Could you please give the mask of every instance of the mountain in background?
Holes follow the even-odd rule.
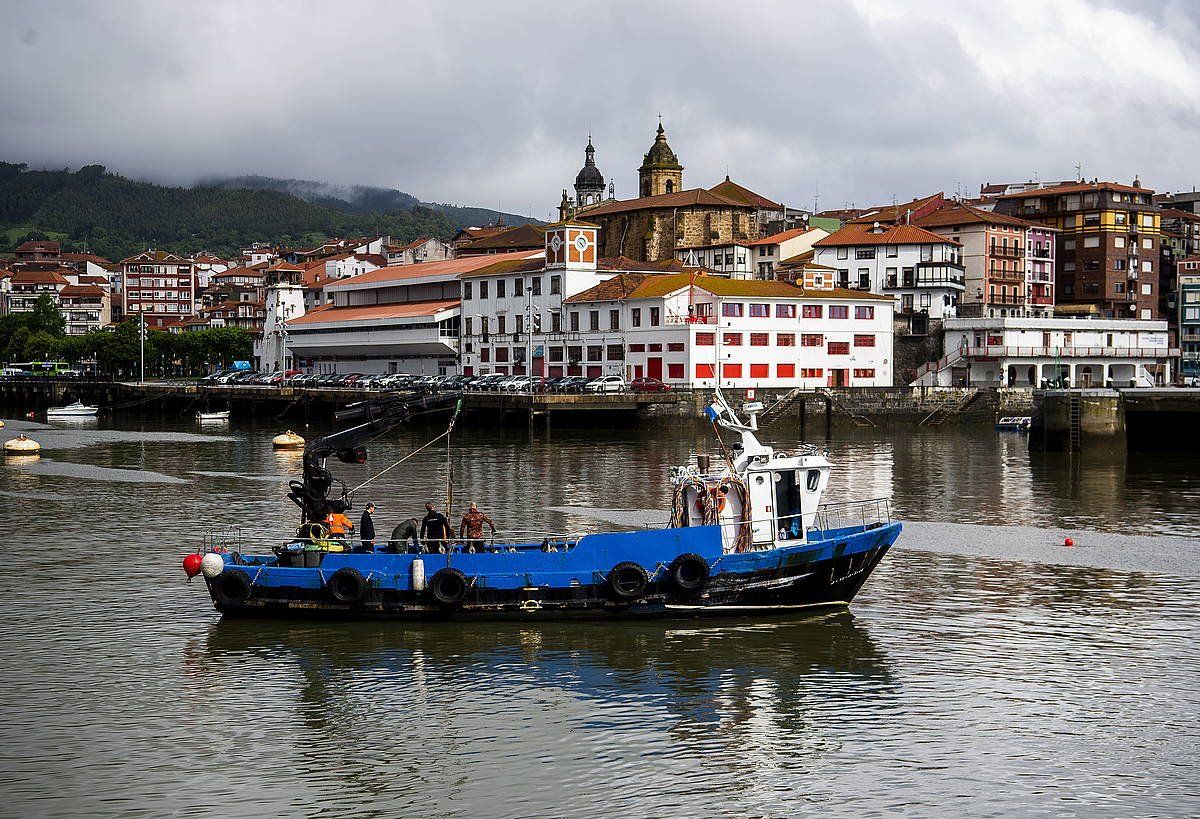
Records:
[[[0,162],[0,251],[11,249],[29,237],[61,240],[67,250],[85,250],[118,260],[151,247],[189,255],[204,250],[230,257],[254,241],[293,246],[314,246],[331,237],[391,235],[398,243],[429,235],[447,239],[463,227],[494,222],[495,212],[484,209],[422,204],[414,197],[397,190],[256,177],[212,181],[189,188],[163,186],[124,178],[100,165],[86,166],[78,170],[30,170],[23,164]],[[505,214],[507,224],[521,224],[533,220]]]
[[[288,179],[252,175],[202,180],[198,185],[230,189],[272,190],[288,194],[312,203],[320,204],[347,212],[364,213],[387,213],[399,209],[426,208],[443,211],[456,227],[481,226],[495,222],[498,211],[485,208],[461,206],[421,201],[416,197],[396,189],[357,185],[342,185],[310,180]],[[537,220],[510,213],[502,213],[505,224],[514,225],[529,223],[543,224]]]

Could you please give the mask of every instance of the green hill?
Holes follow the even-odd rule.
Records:
[[[339,185],[311,180],[285,179],[254,175],[206,180],[201,183],[206,186],[233,189],[273,190],[291,195],[309,202],[326,205],[341,211],[360,213],[386,213],[420,206],[445,213],[456,229],[467,226],[480,226],[495,222],[498,212],[492,209],[420,201],[412,195],[395,189],[358,185]],[[537,220],[510,213],[500,213],[507,225],[532,223],[543,224]]]
[[[300,246],[314,245],[331,236],[390,235],[402,242],[426,234],[448,239],[462,226],[482,223],[476,218],[486,210],[424,205],[397,190],[361,188],[360,204],[330,195],[315,202],[277,189],[273,182],[290,182],[262,177],[242,178],[243,186],[230,185],[231,180],[188,188],[168,187],[126,179],[99,165],[86,166],[73,173],[68,170],[29,170],[26,165],[0,162],[0,251],[9,250],[27,238],[56,238],[72,250],[86,250],[117,260],[150,247],[189,254],[204,250],[230,256],[254,241]]]

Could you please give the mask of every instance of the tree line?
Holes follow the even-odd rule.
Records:
[[[132,320],[82,335],[66,335],[65,320],[50,295],[40,296],[32,312],[0,316],[0,358],[9,363],[36,361],[65,361],[82,368],[94,368],[101,373],[118,377],[131,376],[139,372],[141,357],[140,323]],[[249,360],[252,354],[253,340],[251,334],[242,328],[219,327],[174,334],[158,330],[147,330],[145,345],[146,372],[148,376],[203,374],[219,368],[228,368],[236,360]]]

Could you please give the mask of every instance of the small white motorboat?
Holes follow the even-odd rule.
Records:
[[[208,412],[196,412],[196,420],[202,423],[227,422],[230,417],[230,411],[226,411]]]
[[[48,419],[79,418],[88,418],[97,416],[99,408],[96,406],[86,405],[77,400],[72,404],[62,407],[55,407],[48,409],[46,414]]]
[[[1031,425],[1031,416],[1007,416],[999,418],[995,425],[995,430],[1006,431],[1026,431],[1030,429]]]

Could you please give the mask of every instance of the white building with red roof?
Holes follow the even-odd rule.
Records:
[[[965,285],[960,243],[914,225],[874,223],[850,223],[838,231],[814,243],[814,262],[836,269],[834,284],[839,287],[892,296],[896,300],[899,315],[918,316],[939,320],[954,316]]]
[[[111,297],[107,288],[96,284],[70,284],[61,289],[58,295],[60,311],[65,318],[65,332],[69,335],[81,335],[108,326],[111,322]]]
[[[70,285],[70,281],[65,274],[74,272],[66,269],[41,269],[40,265],[14,270],[9,282],[9,292],[7,298],[7,312],[11,314],[32,312],[39,298],[43,295],[49,295],[58,305],[60,292]]]

